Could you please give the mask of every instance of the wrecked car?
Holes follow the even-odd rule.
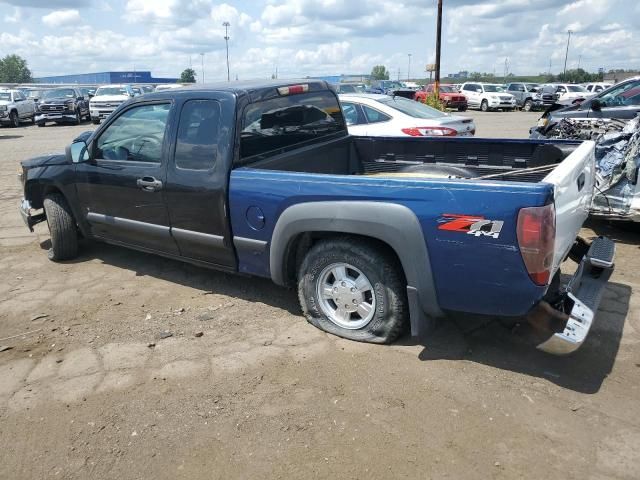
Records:
[[[640,168],[640,116],[628,121],[612,118],[563,118],[543,129],[536,129],[532,135],[533,138],[542,138],[556,140],[590,140],[596,142],[595,154],[596,160],[596,191],[590,212],[592,216],[619,221],[640,222],[640,186],[638,180]]]
[[[214,269],[269,278],[279,285],[297,287],[302,311],[311,324],[331,334],[362,342],[390,343],[406,330],[424,336],[439,319],[476,313],[512,326],[526,321],[535,330],[538,349],[561,355],[575,351],[586,340],[613,267],[615,243],[602,237],[589,244],[577,238],[592,201],[595,176],[595,142],[470,139],[417,137],[391,138],[350,136],[335,92],[324,81],[241,82],[189,87],[146,94],[123,104],[94,131],[80,136],[61,155],[46,155],[22,162],[21,180],[24,192],[20,210],[29,229],[46,220],[51,236],[50,260],[69,260],[79,255],[79,236],[160,255]],[[568,256],[579,264],[569,283],[563,283],[559,269]]]

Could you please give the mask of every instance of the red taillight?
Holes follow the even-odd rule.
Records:
[[[517,236],[521,254],[527,270],[530,277],[535,284],[543,286],[549,283],[553,263],[556,228],[555,223],[555,211],[553,203],[542,207],[534,207],[522,208],[519,212],[517,226]]]
[[[456,130],[446,127],[414,127],[410,128],[403,128],[402,132],[408,135],[416,137],[423,136],[456,136],[458,132]]]

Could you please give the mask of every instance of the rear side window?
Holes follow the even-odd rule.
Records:
[[[243,115],[240,145],[240,154],[241,158],[272,153],[277,153],[281,149],[319,140],[329,135],[345,130],[345,123],[337,100],[334,94],[327,90],[323,91],[284,96],[250,104],[245,110]]]
[[[392,118],[391,117],[377,110],[366,105],[362,105],[362,107],[366,116],[368,123],[378,123],[388,121]]]
[[[182,110],[179,123],[175,154],[175,164],[177,168],[193,170],[208,170],[214,167],[217,155],[217,146],[220,124],[220,104],[214,100],[192,100],[185,102]]]

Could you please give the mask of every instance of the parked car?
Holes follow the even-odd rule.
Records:
[[[415,98],[415,90],[405,87],[401,82],[389,80],[381,80],[372,82],[370,86],[366,91],[366,93],[378,94],[395,95],[411,99]]]
[[[439,90],[439,98],[446,108],[455,109],[462,112],[467,110],[468,105],[466,96],[455,89],[453,85],[441,84]],[[434,92],[434,84],[424,85],[419,91],[417,91],[414,100],[424,103],[425,99]]]
[[[363,93],[366,91],[366,85],[358,83],[340,83],[335,86],[335,89],[338,94]]]
[[[131,86],[133,93],[134,91],[134,96],[139,96],[144,94],[145,93],[141,86]]]
[[[538,125],[531,130],[532,135],[539,130],[543,131],[562,118],[602,118],[633,119],[640,111],[640,77],[635,77],[619,83],[577,105],[566,106],[562,105],[557,105],[545,112],[539,120]]]
[[[593,95],[588,91],[582,85],[566,84],[552,84],[556,87],[556,92],[559,96],[557,102],[561,103],[570,104],[581,102]]]
[[[539,84],[531,83],[525,83],[518,82],[507,84],[506,91],[515,97],[516,101],[518,107],[525,111],[537,110],[544,108],[545,103],[544,102],[541,91],[541,87]]]
[[[23,93],[27,98],[33,100],[37,107],[37,104],[38,106],[40,100],[48,89],[29,88],[24,90]]]
[[[484,112],[491,110],[501,109],[506,111],[509,110],[513,111],[517,106],[515,98],[510,94],[504,91],[501,86],[493,84],[487,84],[475,82],[467,82],[462,85],[461,91],[467,98],[468,108],[477,108]]]
[[[613,86],[613,84],[605,82],[593,82],[595,83],[591,83],[583,84],[583,85],[588,92],[592,94],[596,94],[601,92]]]
[[[154,91],[156,91],[155,90],[154,86],[150,85],[136,85],[138,86],[142,89],[143,93],[150,93]]]
[[[358,341],[388,344],[408,328],[415,335],[425,334],[437,319],[469,313],[500,318],[509,325],[525,322],[535,325],[540,349],[561,355],[576,350],[587,336],[613,267],[614,243],[602,237],[590,244],[575,241],[586,218],[594,187],[594,143],[444,138],[378,138],[349,136],[336,95],[325,82],[307,79],[297,83],[283,81],[234,83],[208,87],[195,86],[131,99],[94,131],[82,134],[60,155],[46,155],[21,162],[24,197],[20,210],[29,228],[46,220],[51,237],[50,260],[61,261],[77,257],[79,232],[87,240],[99,240],[221,270],[270,278],[279,285],[297,285],[301,308],[310,323],[330,333]],[[580,264],[567,285],[563,285],[559,266],[569,257]]]
[[[33,122],[35,117],[36,109],[34,101],[26,97],[21,91],[14,89],[5,89],[0,91],[0,124],[6,124],[15,127],[19,127],[21,121],[26,120]]]
[[[135,93],[131,85],[125,84],[104,85],[97,89],[95,95],[90,102],[91,118],[92,124],[98,124],[107,117],[123,103],[135,96]]]
[[[70,123],[80,124],[84,118],[90,119],[89,104],[89,99],[84,97],[78,88],[69,87],[47,90],[43,95],[39,103],[35,119],[36,124],[40,127],[44,127],[48,121],[52,121],[58,124],[72,122]]]
[[[450,115],[418,102],[399,97],[375,94],[352,94],[350,95],[340,95],[340,101],[348,128],[350,134],[361,136],[389,137],[396,136],[475,136],[475,124],[471,118]]]

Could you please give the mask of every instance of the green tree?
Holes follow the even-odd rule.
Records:
[[[33,81],[32,74],[27,65],[27,61],[20,56],[13,54],[6,56],[0,60],[0,82],[7,83],[29,83]]]
[[[196,81],[196,71],[191,68],[187,68],[181,73],[180,82],[183,83],[195,83]]]
[[[389,78],[389,73],[384,65],[377,65],[375,66],[374,66],[371,72],[371,79],[374,80],[388,80]]]

